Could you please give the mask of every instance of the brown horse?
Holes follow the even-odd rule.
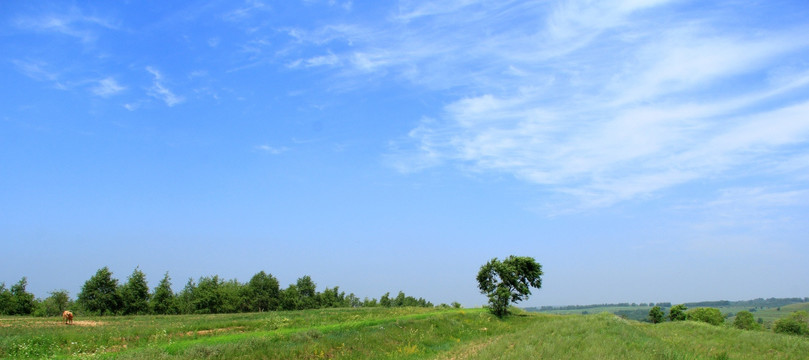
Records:
[[[72,315],[74,314],[70,311],[67,310],[63,312],[62,316],[65,324],[72,324],[74,315]]]

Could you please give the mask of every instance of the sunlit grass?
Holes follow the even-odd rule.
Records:
[[[809,354],[809,338],[762,331],[743,331],[731,327],[692,322],[653,324],[624,320],[611,314],[587,315],[554,315],[518,312],[515,316],[498,319],[482,309],[367,308],[215,315],[103,317],[79,317],[74,326],[64,325],[56,318],[0,318],[0,358],[63,359],[74,358],[157,359],[541,359],[800,359]]]

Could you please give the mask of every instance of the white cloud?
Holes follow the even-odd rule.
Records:
[[[153,75],[154,79],[152,87],[149,88],[147,92],[148,95],[163,101],[167,106],[172,107],[182,102],[186,99],[184,97],[176,95],[162,83],[163,75],[157,70],[151,67],[146,67],[146,70]]]
[[[58,73],[48,69],[48,64],[41,61],[34,61],[12,60],[12,62],[21,73],[30,78],[39,81],[56,81],[60,78]]]
[[[262,1],[252,0],[248,0],[250,1],[245,1],[243,6],[233,10],[227,13],[223,16],[225,20],[235,22],[243,21],[252,17],[257,13],[267,11],[271,8]]]
[[[274,147],[264,144],[265,145],[261,145],[255,146],[255,149],[259,151],[274,155],[278,155],[288,151],[289,149],[286,147]]]
[[[340,60],[334,53],[330,53],[326,55],[317,56],[306,59],[299,59],[294,61],[288,65],[291,68],[305,67],[306,68],[312,67],[327,66],[334,66],[340,64]]]
[[[98,81],[96,86],[91,89],[92,92],[97,95],[103,97],[108,97],[116,94],[126,89],[126,87],[119,85],[115,79],[111,77],[106,78]]]
[[[116,30],[119,28],[114,21],[100,17],[87,15],[75,8],[73,8],[63,13],[50,14],[37,17],[22,17],[15,20],[16,27],[42,32],[53,32],[79,39],[84,43],[93,43],[98,37],[98,28]]]
[[[772,164],[773,157],[783,160],[809,155],[809,97],[809,69],[805,60],[809,52],[806,24],[761,24],[755,8],[721,7],[697,11],[689,3],[669,0],[495,2],[457,0],[432,3],[401,1],[398,10],[387,19],[359,24],[327,25],[315,30],[290,29],[300,52],[327,51],[327,55],[297,59],[289,65],[298,69],[326,65],[338,71],[335,81],[367,81],[368,75],[410,82],[452,95],[440,114],[427,114],[408,135],[391,143],[387,161],[399,171],[412,172],[435,166],[451,165],[467,171],[505,173],[538,185],[550,192],[569,196],[582,207],[605,206],[632,199],[648,197],[688,183],[746,176],[752,164],[765,173],[785,172],[786,167]],[[795,170],[788,177],[801,176]]]
[[[352,34],[355,41],[345,70],[388,74],[436,88],[455,88],[474,95],[457,99],[445,105],[443,115],[421,122],[406,138],[392,143],[388,161],[400,171],[411,172],[442,164],[457,164],[472,171],[508,173],[557,193],[570,195],[584,207],[603,206],[656,193],[700,179],[743,176],[751,164],[766,163],[771,156],[805,156],[809,139],[809,104],[806,100],[808,70],[800,60],[809,50],[804,27],[741,32],[714,24],[726,19],[662,17],[668,22],[663,29],[654,19],[655,6],[668,5],[669,1],[627,1],[616,4],[568,1],[549,9],[539,4],[502,6],[464,1],[406,7],[395,19],[400,27],[390,32],[381,31],[371,40]],[[509,24],[533,15],[546,21],[533,32]],[[476,9],[497,7],[498,20],[480,18]],[[792,66],[789,76],[768,76],[783,63]],[[771,165],[759,171],[782,171]]]

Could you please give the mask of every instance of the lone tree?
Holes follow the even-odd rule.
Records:
[[[540,264],[530,257],[518,257],[512,255],[501,262],[495,257],[480,268],[477,279],[481,293],[486,294],[489,300],[489,311],[500,318],[508,314],[509,303],[525,300],[531,295],[530,287],[541,288],[541,275],[543,275]]]

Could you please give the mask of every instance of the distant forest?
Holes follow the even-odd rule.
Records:
[[[76,299],[72,299],[66,290],[53,290],[46,299],[36,299],[33,294],[26,291],[27,281],[25,277],[8,289],[4,283],[0,283],[0,315],[20,315],[55,316],[68,309],[78,314],[109,315],[230,313],[348,307],[434,307],[433,303],[421,298],[414,298],[401,291],[395,296],[385,292],[379,299],[365,297],[361,299],[351,293],[347,294],[338,287],[326,288],[321,292],[316,290],[316,283],[308,276],[303,276],[283,290],[275,277],[263,271],[257,273],[245,284],[235,279],[226,281],[217,275],[200,277],[197,281],[189,279],[182,290],[175,294],[168,272],[151,292],[148,287],[145,274],[136,268],[124,283],[119,283],[106,266],[86,281]],[[453,302],[452,306],[460,307],[459,303]],[[440,304],[446,308],[450,305]]]
[[[737,301],[730,301],[726,300],[712,301],[692,302],[684,303],[688,308],[705,307],[727,307],[732,306],[758,308],[778,307],[796,303],[809,302],[809,297],[803,298],[759,298],[751,300]],[[546,311],[571,310],[587,310],[596,308],[619,307],[648,307],[659,306],[662,308],[667,308],[673,305],[669,302],[661,302],[657,303],[622,303],[602,304],[580,305],[554,306],[530,307],[525,310],[530,311],[541,312]]]

